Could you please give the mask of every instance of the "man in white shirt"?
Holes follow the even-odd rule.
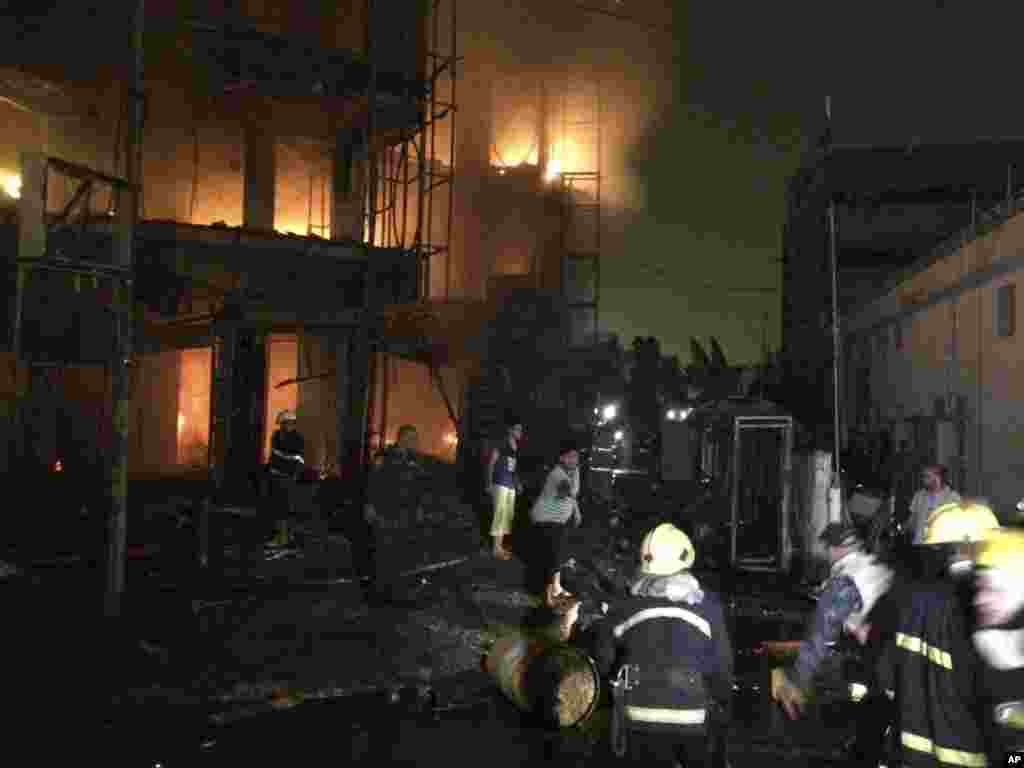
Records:
[[[541,493],[531,508],[530,518],[536,533],[537,549],[542,561],[546,586],[545,596],[548,603],[553,604],[556,598],[567,594],[561,585],[561,569],[567,558],[566,554],[568,526],[571,520],[577,526],[582,522],[577,498],[580,488],[579,457],[577,444],[572,440],[565,440],[560,446],[558,464],[550,471]]]
[[[923,468],[921,477],[923,488],[916,492],[910,504],[910,513],[907,524],[913,536],[912,541],[913,545],[920,545],[924,543],[924,536],[930,514],[935,509],[946,504],[961,501],[960,495],[947,484],[947,468],[940,464],[929,464]]]

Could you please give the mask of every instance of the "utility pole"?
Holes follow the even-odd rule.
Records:
[[[131,27],[131,56],[126,87],[129,105],[126,156],[126,176],[128,184],[117,204],[117,230],[115,259],[118,266],[127,271],[127,277],[115,283],[114,307],[115,319],[115,341],[113,358],[111,362],[112,416],[113,424],[109,473],[110,503],[107,522],[107,560],[104,607],[105,617],[116,618],[121,614],[121,600],[124,590],[127,517],[127,470],[131,391],[130,383],[133,348],[133,320],[134,308],[133,291],[134,229],[141,197],[139,188],[143,110],[143,43],[145,0],[136,0]]]
[[[835,473],[830,491],[829,517],[830,521],[839,521],[841,517],[841,454],[840,413],[840,348],[841,344],[838,296],[838,264],[835,197],[829,184],[827,165],[832,143],[831,116],[831,98],[826,96],[826,189],[829,196],[828,217],[829,251],[831,279],[832,336],[833,358],[832,372],[833,394],[834,464]]]

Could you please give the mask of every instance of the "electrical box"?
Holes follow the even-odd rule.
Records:
[[[665,420],[663,424],[662,433],[662,478],[664,482],[689,482],[695,480],[696,458],[694,450],[696,441],[692,430],[687,422],[669,421]]]

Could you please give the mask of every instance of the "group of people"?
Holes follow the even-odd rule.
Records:
[[[549,472],[539,493],[530,508],[531,552],[543,576],[545,603],[553,605],[572,596],[562,587],[561,572],[568,559],[568,536],[570,524],[577,527],[583,524],[579,501],[580,483],[580,447],[575,439],[567,438],[560,443],[556,463]],[[523,484],[518,471],[519,446],[524,434],[524,425],[513,416],[507,420],[505,439],[488,452],[484,476],[485,494],[490,501],[491,513],[490,535],[493,542],[493,556],[503,561],[514,557],[505,542],[513,530],[518,497],[523,492]]]
[[[830,523],[820,535],[831,561],[831,575],[819,597],[814,620],[793,666],[773,672],[772,694],[791,718],[801,717],[829,646],[845,631],[864,647],[874,677],[870,704],[861,711],[874,718],[875,730],[865,721],[858,749],[865,765],[879,765],[885,728],[893,737],[889,747],[898,753],[901,766],[963,766],[975,768],[1004,761],[1006,754],[1024,747],[1024,532],[1002,528],[989,505],[953,495],[944,483],[938,467],[926,467],[924,495],[916,499],[910,522],[919,559],[913,564],[884,564],[866,551],[859,531],[850,523]]]

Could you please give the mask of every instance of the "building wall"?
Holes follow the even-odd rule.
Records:
[[[952,448],[964,470],[964,492],[989,498],[1005,513],[1023,494],[1018,479],[1024,469],[1024,415],[1019,394],[1024,386],[1024,347],[1018,327],[1010,337],[999,337],[996,326],[996,293],[1004,285],[1024,286],[1020,270],[1024,263],[1024,215],[1016,215],[991,232],[962,245],[958,250],[904,280],[886,294],[862,306],[849,317],[847,343],[855,369],[869,369],[869,402],[858,402],[855,392],[849,391],[851,422],[876,420],[882,425],[897,425],[921,417],[935,417],[937,404],[956,421],[963,444]],[[1009,272],[929,306],[923,304],[937,291],[954,287],[961,280],[982,275],[986,269],[1001,262],[1011,267]],[[963,404],[962,419],[956,419],[958,401]],[[904,426],[896,428],[901,435],[910,434]]]

